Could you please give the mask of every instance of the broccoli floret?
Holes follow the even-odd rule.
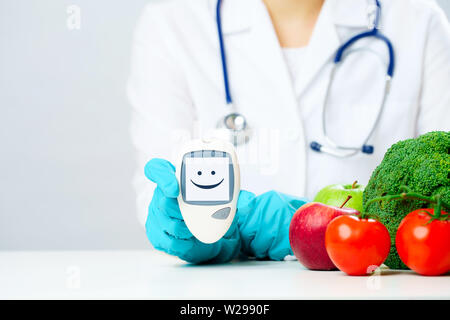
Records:
[[[415,139],[404,140],[392,145],[385,155],[381,163],[374,171],[363,195],[363,204],[374,198],[390,194],[400,194],[400,186],[406,186],[412,191],[428,196],[440,194],[445,202],[450,202],[450,132],[441,132],[437,131],[425,134]],[[423,201],[415,200],[393,200],[388,202],[386,201],[376,202],[369,205],[367,212],[385,225],[391,235],[391,249],[385,264],[393,269],[408,269],[399,258],[395,246],[395,237],[398,226],[403,218],[412,211],[421,208],[428,208],[429,204]]]

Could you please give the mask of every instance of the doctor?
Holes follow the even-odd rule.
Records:
[[[414,137],[429,131],[450,129],[450,27],[444,14],[433,1],[421,0],[334,0],[223,0],[219,7],[217,0],[167,0],[147,6],[138,24],[134,39],[131,74],[128,86],[129,99],[133,107],[131,133],[138,152],[138,170],[135,180],[141,221],[146,224],[147,235],[154,247],[193,263],[229,261],[240,252],[250,256],[280,260],[291,253],[288,237],[289,222],[296,209],[307,200],[288,195],[312,198],[319,189],[333,183],[347,183],[357,180],[365,184],[389,147],[397,141]],[[242,191],[238,203],[237,218],[225,237],[215,244],[206,245],[193,238],[182,220],[176,200],[179,191],[172,164],[180,143],[185,139],[220,134],[216,127],[227,115],[234,112],[241,114],[249,125],[248,138],[236,146],[241,168]],[[373,30],[375,23],[378,31],[393,45],[393,57],[389,58],[389,46],[379,38],[369,37],[358,40],[347,48],[332,77],[333,63],[338,48],[355,35]],[[360,148],[364,145],[374,148],[365,153],[333,146]],[[385,86],[390,63],[393,71],[389,88]],[[150,184],[141,173],[145,165],[145,176],[157,184]],[[223,41],[223,60],[221,56],[220,36]]]

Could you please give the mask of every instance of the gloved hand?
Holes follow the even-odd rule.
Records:
[[[230,261],[240,252],[240,241],[239,232],[237,228],[237,219],[235,219],[227,232],[222,239],[212,244],[205,244],[196,239],[188,229],[183,219],[178,205],[177,198],[179,191],[178,182],[175,175],[175,167],[169,162],[162,159],[152,159],[145,166],[145,176],[157,184],[152,200],[149,207],[146,225],[147,236],[154,247],[169,254],[174,255],[188,262],[193,263],[215,262],[217,263]],[[239,199],[246,202],[247,196],[247,192],[241,192]]]
[[[154,247],[167,253],[177,256],[186,261],[193,263],[216,262],[226,262],[234,258],[239,252],[242,245],[243,253],[260,258],[269,258],[275,260],[281,260],[287,255],[292,254],[288,237],[290,221],[297,208],[308,201],[273,191],[268,192],[256,197],[253,193],[241,190],[238,200],[236,216],[230,228],[222,239],[212,244],[205,244],[196,239],[188,229],[184,222],[176,199],[179,193],[179,188],[175,173],[175,167],[169,162],[162,159],[151,159],[145,167],[145,176],[157,184],[149,209],[146,225],[147,236]]]
[[[309,201],[304,198],[298,198],[275,191],[270,191],[252,198],[247,204],[239,206],[237,215],[239,232],[241,237],[242,245],[241,250],[244,254],[258,258],[269,258],[273,260],[283,260],[285,256],[293,254],[290,246],[289,237],[289,227],[291,219],[297,209]]]

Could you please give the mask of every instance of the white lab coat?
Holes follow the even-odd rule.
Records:
[[[237,148],[241,169],[241,188],[257,193],[272,190],[312,198],[320,188],[333,183],[351,183],[356,179],[365,185],[388,148],[397,141],[413,137],[429,131],[450,129],[450,31],[447,18],[434,2],[423,0],[382,0],[381,30],[394,44],[396,67],[390,93],[383,114],[370,142],[376,148],[373,155],[359,154],[351,158],[342,159],[314,152],[308,147],[311,141],[325,142],[322,131],[321,110],[330,75],[333,55],[340,44],[357,33],[368,29],[368,6],[373,0],[327,0],[322,9],[308,46],[302,71],[293,84],[267,10],[261,0],[224,0],[222,8],[222,21],[232,96],[237,110],[245,116],[254,133],[248,144]],[[168,0],[148,5],[142,15],[135,32],[131,72],[128,88],[129,99],[133,108],[131,130],[133,142],[139,154],[135,184],[138,194],[139,219],[144,223],[154,187],[144,176],[143,169],[146,162],[154,156],[174,161],[177,149],[183,139],[210,134],[218,122],[230,110],[226,105],[215,17],[216,0]],[[383,79],[386,69],[377,59],[375,55],[362,51],[349,56],[337,74],[330,93],[330,104],[327,116],[330,135],[342,144],[355,145],[361,143],[375,118],[382,97]],[[359,42],[355,47],[369,48],[386,60],[387,49],[378,41],[370,39]]]

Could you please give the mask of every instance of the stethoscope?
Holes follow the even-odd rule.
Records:
[[[391,41],[379,31],[379,25],[381,13],[381,5],[379,0],[374,0],[375,6],[375,17],[372,28],[368,31],[360,33],[352,37],[337,49],[333,62],[333,66],[330,77],[322,109],[322,131],[328,146],[325,146],[315,141],[310,142],[310,148],[315,151],[338,157],[348,157],[353,156],[360,152],[367,154],[371,154],[375,151],[373,145],[369,145],[368,142],[373,134],[380,120],[390,89],[391,82],[394,71],[394,51]],[[388,50],[389,58],[385,80],[384,95],[375,120],[361,147],[351,147],[343,146],[337,143],[328,135],[325,116],[327,108],[330,89],[333,82],[337,66],[342,62],[347,49],[360,39],[373,37],[383,41],[386,45]],[[225,48],[223,38],[221,18],[221,6],[222,0],[218,0],[216,8],[216,18],[223,74],[226,102],[231,108],[231,112],[218,122],[217,129],[227,132],[227,139],[236,146],[244,144],[249,141],[252,132],[248,123],[243,115],[237,112],[233,104],[229,86],[228,70],[225,53]]]

